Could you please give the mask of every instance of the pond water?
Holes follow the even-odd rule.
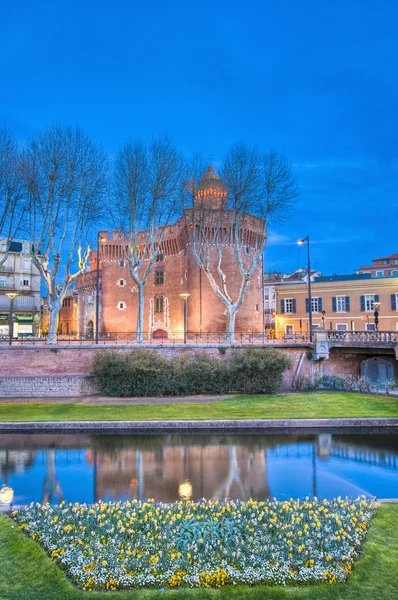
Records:
[[[4,482],[14,490],[14,505],[21,505],[33,501],[57,503],[63,500],[92,503],[99,500],[119,500],[153,498],[157,501],[177,501],[182,494],[196,500],[204,497],[209,499],[248,498],[264,499],[271,496],[280,499],[318,495],[322,497],[367,495],[382,498],[398,498],[398,436],[393,433],[289,433],[272,434],[256,433],[234,435],[218,434],[127,435],[113,434],[0,434],[0,488]]]

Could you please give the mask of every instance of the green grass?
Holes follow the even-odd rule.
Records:
[[[209,404],[103,405],[59,404],[0,404],[0,422],[49,421],[123,421],[184,420],[261,419],[296,419],[354,417],[398,417],[398,397],[376,396],[344,392],[312,392],[308,393],[264,396],[238,396]]]
[[[217,591],[199,590],[187,590],[159,592],[150,590],[108,593],[85,593],[74,588],[64,575],[47,557],[42,549],[32,540],[23,535],[12,520],[4,516],[0,516],[0,600],[82,600],[88,597],[94,600],[108,600],[113,597],[117,600],[126,600],[217,599],[258,600],[392,600],[398,597],[398,504],[385,504],[378,511],[373,521],[363,549],[364,553],[356,564],[352,575],[348,583],[331,585],[324,584],[298,587],[228,587]]]

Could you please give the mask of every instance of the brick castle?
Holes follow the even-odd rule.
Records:
[[[187,219],[187,211],[173,224],[167,225],[160,251],[145,287],[144,331],[154,337],[179,337],[184,329],[184,302],[180,294],[189,294],[187,305],[187,331],[198,333],[225,332],[227,320],[225,306],[212,289],[206,276],[197,265],[192,252],[189,228],[193,226]],[[99,333],[135,332],[137,317],[137,291],[123,252],[122,237],[116,232],[101,231],[99,235],[100,243],[99,250],[100,254]],[[96,253],[91,254],[90,271],[80,276],[70,294],[74,299],[61,309],[60,333],[65,333],[91,336],[95,330]],[[262,332],[264,328],[264,318],[262,284],[263,263],[261,259],[252,277],[251,282],[236,318],[236,332]],[[228,190],[212,167],[208,167],[199,184],[197,197],[218,207],[221,199],[227,197]],[[228,292],[233,300],[237,299],[242,280],[232,247],[226,247],[223,252],[222,266],[227,280]],[[261,229],[261,221],[247,214],[243,225],[248,261],[256,239]],[[77,300],[77,307],[74,311],[70,310]],[[228,226],[228,214],[225,219]]]

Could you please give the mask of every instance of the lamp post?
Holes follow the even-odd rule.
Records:
[[[378,331],[379,321],[379,316],[380,302],[374,302],[374,317],[375,331]]]
[[[98,231],[97,238],[97,243],[96,266],[96,303],[95,326],[95,344],[99,344],[99,281],[100,273],[99,269],[100,265],[100,241],[103,241],[103,238],[100,237],[100,233]]]
[[[298,241],[298,245],[303,245],[307,241],[307,250],[308,252],[307,257],[308,263],[307,267],[308,277],[308,291],[309,313],[309,320],[310,338],[310,342],[314,341],[313,340],[312,321],[312,307],[311,284],[311,276],[310,253],[310,240],[308,236]]]
[[[191,295],[188,293],[183,293],[179,295],[183,298],[184,302],[184,344],[188,343],[187,342],[187,303],[188,297]]]
[[[9,321],[8,320],[9,328],[9,345],[13,344],[12,343],[13,335],[13,306],[14,300],[18,293],[14,292],[7,292],[6,294],[10,300]]]

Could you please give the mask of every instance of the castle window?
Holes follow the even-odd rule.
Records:
[[[259,304],[256,304],[256,310],[258,313],[259,309]]]
[[[118,284],[121,287],[125,286],[126,282],[124,279],[119,279]]]
[[[162,252],[158,252],[160,253],[157,253],[156,262],[163,262],[164,260],[164,254]]]
[[[127,308],[125,303],[123,302],[119,302],[117,306],[118,309],[121,310],[125,310]]]
[[[122,259],[120,259],[119,262],[119,266],[121,267],[125,267],[125,261]]]
[[[164,271],[159,269],[157,269],[154,274],[154,281],[155,285],[163,285],[164,283]]]
[[[250,247],[248,246],[246,246],[246,254],[249,255],[250,255]]]
[[[162,314],[164,311],[164,298],[161,296],[154,298],[154,312],[157,314]]]

